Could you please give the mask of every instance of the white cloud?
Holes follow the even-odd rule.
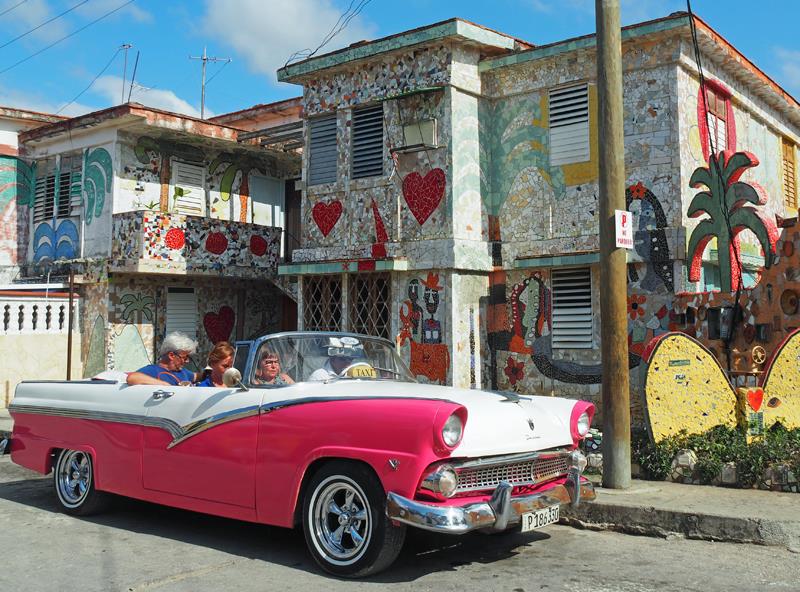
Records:
[[[85,16],[89,20],[93,20],[100,17],[113,10],[125,2],[123,0],[92,0],[75,11]],[[110,18],[121,16],[129,17],[140,23],[149,23],[154,20],[152,14],[138,6],[134,2],[115,12]]]
[[[51,98],[46,98],[36,93],[29,93],[4,87],[0,92],[0,104],[4,107],[8,107],[40,112],[50,114],[56,114],[58,110],[65,106],[65,102],[57,103],[53,102]],[[82,103],[73,103],[64,109],[59,115],[71,116],[75,116],[96,110],[98,107],[92,107]]]
[[[800,51],[781,48],[776,48],[776,54],[779,61],[778,67],[782,77],[782,82],[778,82],[783,86],[784,84],[787,90],[796,93],[800,93]]]
[[[199,108],[180,98],[173,91],[164,89],[146,87],[134,84],[131,101],[152,107],[196,117],[200,116]],[[104,97],[109,105],[120,104],[122,86],[122,78],[117,76],[101,76],[91,88],[94,93]],[[212,117],[213,113],[206,109],[205,117]],[[129,79],[126,83],[126,88],[130,81]],[[125,100],[128,94],[126,89]]]
[[[245,60],[252,70],[266,74],[271,82],[275,82],[277,69],[283,66],[291,54],[297,51],[316,48],[336,24],[342,13],[330,0],[271,0],[267,5],[261,0],[206,0],[206,11],[201,20],[204,32],[215,41],[229,47]],[[324,53],[343,47],[351,43],[372,37],[375,27],[359,16],[351,20],[346,28],[318,53]],[[233,20],[236,25],[228,26]]]
[[[28,0],[23,4],[17,7],[3,16],[3,20],[13,28],[15,34],[7,37],[12,38],[24,33],[38,26],[44,22],[67,9],[54,10],[49,4],[47,0]],[[67,32],[66,22],[63,17],[51,22],[22,39],[36,39],[44,41],[53,41],[64,36]],[[14,5],[18,4],[19,0],[3,0],[0,4],[0,11],[9,9]]]

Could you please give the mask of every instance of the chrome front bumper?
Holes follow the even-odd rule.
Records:
[[[582,501],[593,501],[596,496],[593,485],[573,470],[564,484],[553,487],[544,492],[525,496],[511,497],[512,485],[503,481],[495,490],[489,501],[462,505],[444,505],[414,501],[391,492],[387,496],[387,516],[395,521],[426,530],[455,534],[461,534],[474,530],[483,529],[501,531],[520,522],[523,514],[556,505],[569,504],[574,508]]]

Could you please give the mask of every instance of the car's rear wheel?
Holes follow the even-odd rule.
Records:
[[[65,513],[84,516],[100,512],[106,508],[110,500],[109,495],[105,493],[97,491],[94,486],[94,465],[91,457],[88,453],[76,450],[64,449],[59,452],[55,466],[53,478],[54,487],[59,505]]]
[[[405,536],[405,527],[391,523],[385,512],[386,495],[378,479],[368,467],[359,464],[335,461],[324,465],[312,478],[307,488],[303,503],[303,527],[307,545],[316,562],[326,571],[335,575],[346,577],[360,577],[376,573],[386,568],[395,560],[401,549]]]

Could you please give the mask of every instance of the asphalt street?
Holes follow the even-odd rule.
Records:
[[[800,556],[780,548],[668,538],[639,537],[611,532],[593,532],[556,524],[532,535],[511,534],[447,537],[412,531],[398,561],[391,569],[371,579],[355,581],[335,580],[318,571],[306,552],[302,533],[197,514],[130,500],[119,500],[113,511],[98,517],[76,519],[57,512],[49,480],[13,465],[7,456],[0,459],[0,590],[44,592],[69,589],[109,592],[232,590],[239,592],[267,590],[436,590],[475,590],[599,592],[774,590],[800,590],[797,574]]]

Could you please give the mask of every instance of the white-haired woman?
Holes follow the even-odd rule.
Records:
[[[147,365],[135,372],[130,373],[127,378],[127,383],[133,385],[139,384],[160,385],[173,385],[188,386],[193,384],[195,378],[194,373],[184,368],[190,357],[197,350],[197,343],[185,334],[178,332],[173,332],[166,336],[159,350],[159,359],[157,363]]]

